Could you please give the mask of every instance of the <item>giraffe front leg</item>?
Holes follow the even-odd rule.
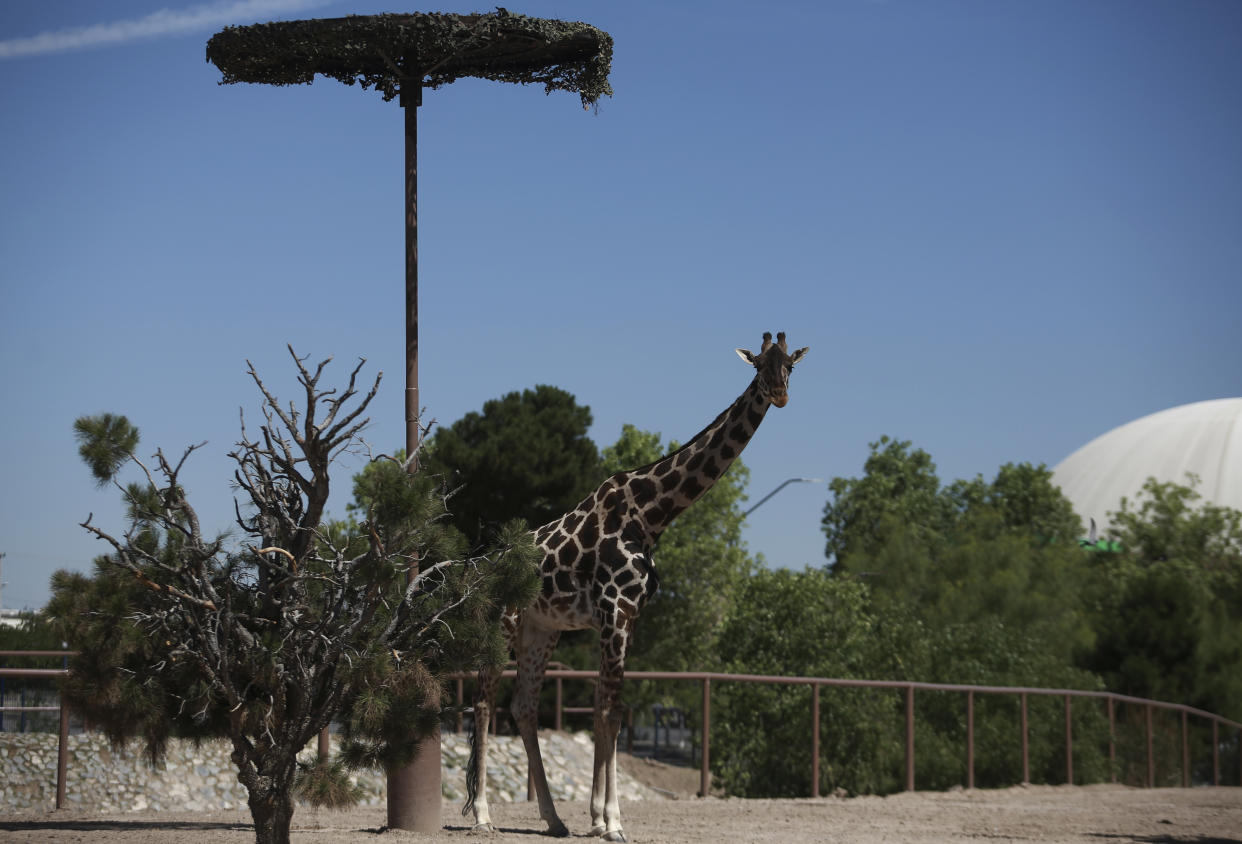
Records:
[[[527,754],[530,777],[535,789],[541,817],[548,824],[548,834],[560,837],[569,836],[569,831],[556,812],[542,759],[538,736],[538,708],[540,691],[547,663],[559,638],[559,631],[541,629],[524,622],[520,627],[517,639],[518,673],[513,700],[513,714]]]
[[[619,701],[602,716],[596,718],[595,757],[591,804],[592,824],[591,834],[612,842],[623,842],[627,840],[621,826],[616,767],[616,747],[622,718]]]
[[[591,805],[592,825],[591,834],[602,837],[606,841],[623,842],[627,840],[621,826],[616,769],[616,748],[622,716],[620,695],[623,678],[624,659],[628,637],[625,631],[618,630],[606,637],[601,633],[601,664],[600,677],[596,690],[595,713],[595,753]]]

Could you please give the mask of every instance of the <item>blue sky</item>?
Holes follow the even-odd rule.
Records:
[[[565,388],[593,410],[595,442],[609,445],[627,422],[684,441],[738,396],[751,376],[731,350],[779,330],[812,350],[792,379],[790,405],[771,412],[746,453],[754,502],[788,477],[858,476],[870,442],[887,433],[930,451],[944,480],[993,474],[1006,461],[1055,464],[1090,439],[1138,416],[1192,401],[1242,394],[1242,5],[1232,1],[1018,2],[561,2],[532,0],[513,12],[591,22],[614,36],[613,97],[586,114],[575,96],[469,79],[427,94],[420,115],[421,389],[429,414],[448,424],[491,398],[543,382]],[[203,56],[206,38],[226,24],[411,9],[376,4],[279,0],[216,3],[16,1],[0,4],[0,384],[5,400],[0,527],[5,607],[41,607],[54,568],[84,569],[106,549],[77,526],[87,515],[114,532],[122,529],[115,492],[96,488],[77,456],[71,426],[79,414],[124,412],[143,430],[142,454],[204,442],[184,478],[206,524],[225,530],[232,514],[230,451],[243,407],[257,426],[257,392],[244,373],[249,358],[281,396],[294,398],[287,342],[343,378],[358,356],[387,373],[367,438],[381,451],[398,447],[402,437],[402,113],[394,102],[329,80],[292,88],[223,85]],[[824,485],[790,485],[749,518],[745,539],[774,566],[822,565]],[[342,467],[333,507],[343,512],[353,465]],[[435,11],[476,11],[480,6],[444,2]]]

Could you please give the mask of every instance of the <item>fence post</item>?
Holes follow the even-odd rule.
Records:
[[[914,686],[909,684],[906,688],[906,791],[915,791],[915,747],[914,743],[915,737],[914,710]]]
[[[1111,783],[1117,783],[1117,772],[1115,754],[1115,701],[1111,696],[1106,699],[1109,728],[1108,754]]]
[[[966,704],[967,738],[967,789],[974,789],[974,783],[974,690],[968,690]]]
[[[1190,788],[1189,755],[1188,732],[1188,713],[1182,709],[1181,716],[1182,761],[1182,788]]]
[[[820,683],[811,683],[812,695],[812,714],[811,737],[812,759],[812,783],[811,794],[812,798],[819,797],[820,751]]]
[[[702,681],[702,747],[700,781],[700,796],[706,799],[709,795],[710,779],[709,765],[710,751],[710,678],[704,677]]]
[[[1028,714],[1028,706],[1027,693],[1023,691],[1020,695],[1020,718],[1021,740],[1022,784],[1029,784],[1030,779],[1029,772]]]
[[[57,777],[55,806],[57,810],[63,809],[66,801],[67,765],[69,730],[69,709],[62,692],[60,701],[57,767]]]
[[[1150,788],[1154,787],[1154,781],[1155,777],[1154,770],[1153,722],[1153,708],[1151,704],[1145,705],[1146,743],[1147,770],[1146,775],[1146,787]]]
[[[1074,784],[1072,731],[1072,696],[1068,694],[1064,697],[1065,717],[1066,764],[1067,778],[1067,784],[1072,786]]]
[[[1219,722],[1214,716],[1212,719],[1212,740],[1213,762],[1213,786],[1220,786],[1219,743]]]

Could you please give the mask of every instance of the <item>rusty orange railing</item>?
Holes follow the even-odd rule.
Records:
[[[966,694],[966,787],[974,788],[974,701],[977,694],[1019,696],[1022,781],[1029,782],[1029,755],[1027,702],[1030,695],[1063,697],[1065,710],[1066,782],[1074,783],[1073,758],[1072,702],[1076,698],[1103,700],[1107,706],[1109,725],[1109,761],[1115,762],[1115,705],[1121,703],[1143,706],[1145,717],[1146,755],[1146,786],[1154,786],[1155,770],[1153,714],[1156,709],[1180,713],[1182,786],[1190,786],[1189,718],[1207,719],[1212,724],[1213,785],[1221,784],[1220,728],[1242,730],[1241,723],[1190,706],[1098,691],[915,682],[694,672],[629,671],[626,675],[629,679],[698,682],[701,688],[701,715],[700,794],[708,795],[710,786],[711,691],[713,683],[753,683],[809,686],[811,691],[810,724],[811,751],[810,796],[819,797],[820,744],[819,725],[820,689],[826,687],[889,689],[903,693],[905,700],[905,789],[915,791],[915,749],[916,691],[956,692]],[[10,710],[60,711],[56,808],[62,808],[65,801],[69,708],[63,704],[52,707],[5,707]],[[582,710],[563,707],[563,680],[596,680],[596,671],[552,668],[545,675],[556,682],[556,728],[561,729],[563,714]],[[68,669],[0,668],[0,678],[46,678],[64,676]],[[67,657],[75,654],[67,651],[0,651],[0,657]],[[464,695],[463,681],[474,675],[456,675],[456,690],[460,713]],[[1239,779],[1242,783],[1242,731],[1239,737]],[[321,735],[319,746],[324,753],[326,735]],[[514,677],[516,672],[508,669],[501,676]]]
[[[974,788],[974,700],[976,694],[1019,696],[1022,783],[1030,780],[1029,729],[1026,706],[1030,695],[1062,697],[1065,701],[1066,782],[1074,783],[1073,762],[1072,702],[1074,698],[1104,700],[1107,706],[1109,725],[1109,767],[1114,767],[1116,748],[1115,704],[1134,704],[1144,707],[1146,742],[1146,786],[1153,787],[1155,778],[1153,712],[1158,709],[1181,713],[1181,767],[1183,787],[1190,786],[1189,739],[1189,717],[1205,719],[1212,723],[1213,785],[1219,785],[1221,777],[1219,751],[1221,727],[1242,730],[1242,724],[1206,711],[1183,705],[1105,692],[1062,689],[846,679],[693,672],[626,671],[627,679],[699,682],[701,686],[701,727],[700,794],[710,793],[710,763],[711,683],[733,682],[809,686],[811,690],[810,732],[811,744],[811,797],[819,796],[820,741],[819,728],[819,701],[821,687],[891,689],[905,694],[905,789],[915,791],[915,696],[917,691],[956,692],[966,694],[966,787]],[[583,710],[563,708],[563,680],[594,680],[598,676],[596,671],[549,669],[545,675],[557,682],[555,727],[560,730],[563,712]],[[1242,782],[1242,732],[1239,741],[1239,778]],[[463,703],[463,687],[459,677],[457,690],[459,706]],[[514,677],[517,673],[510,669],[501,676]]]

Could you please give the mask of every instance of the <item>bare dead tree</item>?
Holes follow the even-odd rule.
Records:
[[[359,436],[367,423],[364,413],[379,389],[382,373],[364,390],[358,379],[365,362],[359,362],[340,391],[320,386],[328,360],[311,368],[290,349],[303,391],[300,404],[282,405],[251,365],[248,372],[262,395],[263,422],[253,439],[245,428],[235,450],[236,522],[245,537],[240,547],[222,537],[207,538],[179,478],[186,461],[201,446],[190,446],[175,463],[158,450],[150,467],[134,454],[138,433],[123,417],[83,418],[76,424],[84,453],[108,455],[92,464],[97,476],[113,477],[126,462],[136,465],[143,480],[119,487],[129,510],[129,527],[119,539],[87,520],[82,526],[112,547],[90,585],[59,574],[52,609],[82,651],[65,692],[117,741],[141,733],[155,759],[171,731],[228,735],[240,781],[246,787],[259,844],[288,841],[301,750],[335,717],[345,722],[349,761],[354,765],[403,763],[440,715],[443,672],[504,658],[496,631],[497,608],[534,590],[533,548],[517,524],[487,553],[459,556],[445,521],[447,495],[391,458],[380,458],[373,470],[388,473],[394,501],[371,501],[366,520],[351,530],[324,526],[331,466],[343,452],[366,447]],[[100,610],[100,603],[112,606],[121,590],[125,616]],[[422,570],[409,566],[417,553]]]

